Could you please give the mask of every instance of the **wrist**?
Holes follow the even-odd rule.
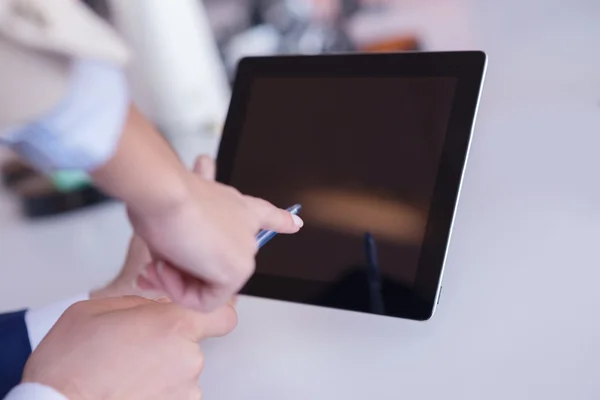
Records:
[[[144,116],[137,111],[135,107],[131,107],[130,111],[114,156],[106,163],[91,173],[95,183],[107,193],[123,201],[135,214],[144,215],[150,215],[161,214],[170,209],[185,203],[190,196],[190,173],[179,159],[168,143]]]
[[[182,168],[178,170],[174,170],[167,174],[162,178],[156,180],[160,183],[148,188],[145,192],[145,196],[132,201],[125,201],[130,211],[134,213],[137,217],[144,218],[164,217],[176,213],[188,204],[193,197],[191,186],[191,179],[193,179],[190,172]]]

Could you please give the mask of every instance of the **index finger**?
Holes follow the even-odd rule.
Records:
[[[303,222],[301,218],[275,206],[269,202],[265,200],[249,196],[244,196],[245,199],[248,205],[258,218],[261,229],[269,230],[281,233],[296,233],[303,226]]]

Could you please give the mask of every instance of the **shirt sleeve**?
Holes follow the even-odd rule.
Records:
[[[29,342],[32,352],[36,348],[67,308],[80,301],[84,301],[89,299],[89,294],[81,294],[67,299],[60,300],[53,303],[26,311],[24,318]],[[66,397],[55,390],[47,386],[35,383],[24,383],[13,388],[4,399],[7,400],[67,400]]]
[[[126,45],[109,23],[98,16],[83,1],[63,0],[0,0],[0,87],[2,91],[0,98],[0,129],[16,124],[35,120],[56,106],[65,93],[69,81],[72,62],[79,59],[99,61],[119,67],[125,66],[129,58],[129,52]]]
[[[0,398],[4,398],[11,389],[18,385],[21,381],[25,365],[31,353],[31,348],[25,318],[26,310],[0,314]]]
[[[66,397],[57,391],[47,386],[36,383],[24,383],[14,388],[3,400],[68,400]]]
[[[91,171],[106,163],[116,151],[128,112],[130,99],[126,78],[121,68],[111,64],[90,60],[77,60],[73,66],[67,94],[53,110],[36,120],[20,125],[7,127],[0,137],[2,141],[41,170],[46,171],[61,169],[73,169]]]
[[[89,299],[89,294],[81,294],[70,298],[58,301],[41,307],[28,310],[25,316],[25,321],[27,328],[30,343],[32,351],[34,351],[42,340],[54,325],[63,313],[72,305],[80,301],[84,301]]]

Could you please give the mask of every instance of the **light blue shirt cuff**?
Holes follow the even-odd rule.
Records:
[[[3,400],[68,400],[66,397],[57,391],[47,386],[36,383],[24,383],[14,388]]]
[[[78,60],[74,64],[67,94],[56,108],[46,115],[35,121],[30,121],[22,125],[9,128],[0,135],[0,139],[38,168],[45,171],[61,169],[74,169],[91,171],[106,163],[116,151],[129,109],[130,100],[127,82],[124,73],[118,66],[91,60]]]

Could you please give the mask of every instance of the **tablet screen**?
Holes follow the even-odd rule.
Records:
[[[257,256],[257,274],[281,282],[303,281],[315,283],[308,295],[311,303],[360,311],[400,314],[407,297],[413,298],[420,254],[457,81],[455,77],[361,77],[352,78],[260,77],[253,79],[247,101],[246,110],[229,183],[244,193],[266,199],[283,209],[299,202],[303,207],[300,214],[306,223],[301,232],[292,236],[279,235],[263,248]],[[381,304],[374,311],[373,287],[379,292]]]

